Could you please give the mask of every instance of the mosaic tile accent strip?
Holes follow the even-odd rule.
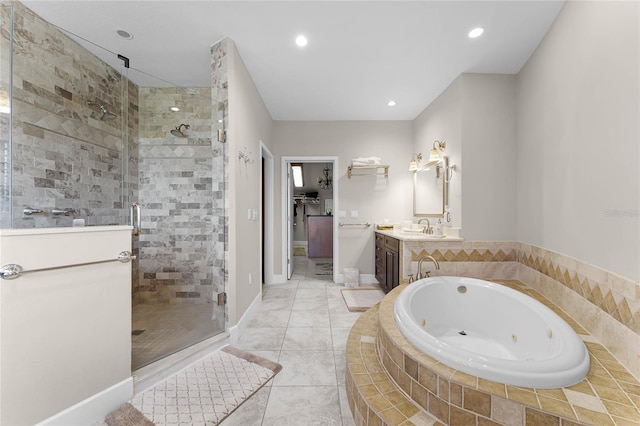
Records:
[[[510,280],[501,283],[535,298],[555,311],[583,338],[591,356],[591,368],[585,380],[571,387],[559,389],[535,389],[510,386],[486,380],[455,370],[420,352],[410,344],[395,325],[393,314],[393,303],[403,287],[391,291],[380,304],[377,348],[386,371],[396,384],[425,410],[447,424],[497,424],[519,425],[540,424],[571,425],[582,424],[605,425],[631,425],[640,423],[640,384],[615,358],[612,354],[574,320],[538,292],[518,281]]]
[[[620,276],[551,251],[521,243],[518,253],[518,262],[556,281],[562,285],[572,290],[638,334],[640,334],[640,284]]]
[[[217,425],[280,371],[282,367],[278,364],[230,347],[226,347],[201,360],[152,388],[134,397],[130,403],[156,425],[193,426]]]

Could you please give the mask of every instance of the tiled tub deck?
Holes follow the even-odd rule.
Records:
[[[393,302],[405,286],[401,286],[388,294],[379,305],[364,313],[352,328],[347,344],[347,392],[349,403],[357,425],[441,425],[543,425],[640,425],[640,383],[600,344],[583,328],[542,295],[518,281],[508,280],[497,282],[532,296],[559,314],[583,339],[590,353],[591,367],[587,378],[574,386],[560,389],[537,389],[508,386],[469,375],[451,368],[420,352],[409,343],[396,326],[393,316]]]

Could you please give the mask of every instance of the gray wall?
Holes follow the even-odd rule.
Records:
[[[640,131],[638,127],[640,82],[639,51],[639,2],[567,2],[545,38],[517,77],[518,149],[517,153],[518,223],[518,240],[568,255],[630,278],[640,281]]]
[[[435,140],[445,141],[450,163],[456,166],[450,182],[449,203],[452,221],[449,225],[461,229],[461,234],[465,239],[487,241],[513,241],[516,237],[516,217],[515,213],[516,193],[516,153],[515,76],[490,74],[461,74],[442,94],[419,115],[414,122],[414,152],[420,152],[427,158]]]
[[[267,109],[233,42],[227,39],[220,43],[226,43],[227,48],[229,120],[227,149],[229,154],[228,170],[229,174],[229,257],[228,268],[229,274],[228,287],[230,295],[229,317],[230,325],[236,325],[249,307],[261,295],[261,223],[259,213],[261,209],[261,142],[272,151],[272,132],[273,122]],[[246,218],[248,209],[257,211],[256,220]]]
[[[411,157],[412,125],[411,121],[387,121],[293,122],[279,121],[274,123],[274,136],[276,151],[276,188],[280,188],[281,170],[281,157],[328,156],[338,156],[338,164],[333,174],[334,184],[338,184],[337,198],[338,208],[333,210],[337,221],[382,223],[387,218],[391,223],[411,219],[412,209],[412,174],[408,170]],[[337,237],[339,246],[338,261],[338,273],[342,273],[343,268],[358,268],[362,274],[374,274],[374,246],[373,227],[367,228],[354,227],[339,229]],[[347,168],[353,158],[375,156],[382,158],[382,163],[390,165],[388,180],[381,176],[357,176],[347,179]],[[276,250],[276,257],[280,260],[283,252],[282,222],[278,220],[275,224],[275,234],[279,244]],[[282,207],[281,191],[276,189],[276,218],[281,219]],[[358,210],[359,219],[349,219],[350,210]],[[346,211],[347,219],[337,217],[338,210]],[[277,265],[276,274],[281,273],[282,267]]]

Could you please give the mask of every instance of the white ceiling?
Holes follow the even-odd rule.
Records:
[[[145,0],[141,1],[47,0],[23,0],[24,4],[48,21],[106,48],[130,58],[131,67],[178,85],[207,87],[210,83],[210,46],[225,37],[233,39],[274,120],[412,120],[462,72],[495,73],[517,73],[537,46],[562,7],[563,1],[239,1]],[[85,43],[86,47],[119,70],[121,62],[112,54]],[[166,84],[132,70],[129,75],[137,84],[157,86]],[[477,39],[468,39],[467,32],[477,26],[485,27],[485,34]],[[309,40],[308,46],[300,50],[293,41],[298,34],[305,34]],[[123,29],[135,35],[131,41],[117,36],[116,29]],[[393,108],[386,105],[392,98],[398,103]]]

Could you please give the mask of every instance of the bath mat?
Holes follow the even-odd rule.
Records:
[[[316,263],[315,265],[315,269],[314,271],[315,275],[333,275],[333,263]]]
[[[135,396],[131,403],[132,407],[150,422],[146,423],[106,423],[110,426],[182,425],[189,426],[196,424],[217,425],[229,415],[277,374],[282,369],[282,365],[233,347],[227,346],[170,377],[154,387]]]
[[[137,409],[129,403],[126,403],[109,414],[105,419],[105,423],[109,426],[154,426],[154,423],[148,419]]]
[[[307,256],[306,249],[305,247],[294,247],[293,250],[293,255],[296,256]]]
[[[350,312],[363,312],[381,301],[384,296],[384,292],[378,289],[365,288],[341,289],[341,291],[343,298],[347,307]]]

